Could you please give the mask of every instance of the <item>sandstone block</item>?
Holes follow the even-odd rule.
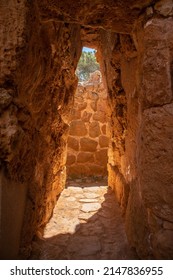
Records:
[[[143,116],[141,139],[139,154],[140,162],[140,178],[142,194],[145,201],[146,207],[153,209],[154,214],[159,217],[165,220],[173,222],[173,215],[172,204],[173,190],[172,186],[173,178],[173,160],[172,162],[173,154],[173,130],[172,126],[173,120],[173,104],[169,104],[158,108],[154,108],[146,110]]]
[[[150,106],[157,105],[163,105],[171,102],[172,96],[172,89],[170,67],[171,69],[170,62],[170,56],[168,43],[169,33],[173,27],[173,23],[167,20],[164,21],[159,19],[153,19],[150,23],[146,24],[144,37],[145,39],[145,49],[143,62],[142,85],[143,83],[142,92],[144,100],[144,104],[147,102]]]
[[[100,121],[98,122],[105,123],[106,121],[106,114],[103,112],[100,111],[96,112],[93,116],[93,120]]]
[[[88,198],[83,198],[78,200],[80,201],[78,202],[85,203],[93,203],[98,202],[98,199]]]
[[[108,161],[107,149],[102,149],[104,150],[97,151],[96,154],[96,158],[97,162],[101,164],[102,165],[106,166]]]
[[[86,111],[84,111],[82,117],[82,121],[87,122],[89,122],[91,118],[92,115],[93,114]]]
[[[94,175],[92,174],[97,175],[107,175],[107,171],[105,167],[106,166],[101,166],[99,162],[98,164],[90,164],[89,167],[88,175]]]
[[[109,143],[109,138],[106,136],[103,135],[99,136],[99,143],[101,148],[108,147]]]
[[[153,242],[154,256],[155,254],[156,259],[173,259],[173,230],[165,230],[161,229],[157,234],[155,234]]]
[[[98,143],[96,141],[85,137],[86,138],[82,138],[80,141],[81,149],[83,151],[94,152],[96,150]]]
[[[88,97],[87,95],[88,99],[94,100],[98,100],[99,97],[97,92],[88,92]]]
[[[77,106],[77,110],[81,111],[85,109],[86,109],[87,105],[87,102],[81,102],[83,103],[78,103]]]
[[[74,155],[70,154],[68,154],[67,159],[67,165],[70,165],[76,162],[76,157]]]
[[[94,161],[94,157],[93,153],[81,152],[80,152],[77,157],[77,162],[81,163],[92,162]]]
[[[8,107],[8,106],[12,100],[12,96],[8,93],[11,93],[9,92],[5,89],[4,88],[0,88],[0,111],[5,108]]]
[[[102,124],[101,130],[103,134],[106,134],[106,124],[104,124],[103,126]]]
[[[164,221],[163,226],[164,229],[172,230],[173,232],[173,223],[167,222],[169,221]]]
[[[77,110],[73,109],[72,108],[71,116],[71,120],[74,120],[81,119],[81,112]]]
[[[84,122],[83,121],[75,120],[77,121],[72,121],[70,125],[70,127],[69,134],[73,136],[83,136],[87,135],[87,130]]]
[[[98,111],[107,112],[108,110],[108,104],[106,100],[100,99],[99,101],[98,99],[97,109]]]
[[[79,163],[76,164],[72,166],[67,166],[67,174],[72,175],[87,175],[89,172],[89,167],[85,164],[77,164]]]
[[[156,3],[154,7],[157,12],[162,15],[166,17],[169,16],[173,16],[173,1],[171,0],[160,0],[160,1]]]
[[[95,121],[95,122],[90,123],[89,128],[89,136],[93,138],[95,138],[99,136],[101,134],[100,127],[99,123]]]
[[[94,212],[100,209],[101,208],[101,204],[99,203],[95,203],[97,202],[93,203],[83,203],[81,210],[84,212]]]
[[[96,112],[97,110],[97,103],[98,102],[95,101],[91,102],[90,106],[93,111]]]
[[[79,141],[73,137],[69,136],[68,139],[67,143],[69,148],[71,148],[76,151],[80,150],[79,149]]]

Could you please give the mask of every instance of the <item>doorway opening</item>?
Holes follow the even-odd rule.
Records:
[[[96,59],[96,50],[84,47],[77,67],[76,74],[78,77],[78,85],[74,99],[74,105],[71,112],[69,135],[67,143],[67,183],[76,179],[80,182],[88,181],[88,180],[96,183],[99,180],[103,180],[107,185],[107,173],[108,151],[109,142],[108,127],[108,112],[107,93],[102,81],[102,77],[99,64]]]

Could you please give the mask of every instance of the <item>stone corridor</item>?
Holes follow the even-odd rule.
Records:
[[[136,259],[137,257],[133,251],[129,247],[127,241],[123,222],[118,204],[115,200],[114,192],[108,187],[104,181],[97,182],[99,181],[92,182],[92,180],[82,181],[82,179],[78,179],[74,181],[69,181],[66,187],[59,198],[55,207],[52,217],[44,230],[43,238],[37,237],[33,244],[32,259],[55,260],[74,260],[78,259],[83,260],[99,260],[103,259],[107,260]]]

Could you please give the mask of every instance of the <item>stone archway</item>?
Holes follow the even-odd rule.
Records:
[[[34,235],[49,219],[56,200],[57,195],[61,192],[65,178],[65,149],[68,126],[68,109],[73,100],[73,96],[77,85],[75,71],[84,41],[97,46],[99,54],[99,58],[108,93],[112,120],[112,143],[109,153],[109,183],[115,191],[124,212],[127,234],[130,242],[136,249],[141,258],[172,258],[172,235],[172,199],[173,195],[172,186],[172,153],[173,149],[172,110],[172,60],[173,54],[172,43],[173,39],[172,30],[172,1],[155,1],[150,0],[142,1],[132,0],[124,5],[124,1],[120,1],[116,4],[112,1],[86,1],[82,5],[73,1],[73,7],[69,7],[69,1],[49,2],[45,0],[27,4],[24,0],[18,2],[11,0],[0,7],[2,21],[1,30],[2,41],[0,66],[1,118],[1,224],[2,231],[1,238],[1,258],[16,258],[20,244],[22,255],[28,256],[31,241]],[[19,197],[22,205],[16,204],[13,194]],[[16,213],[15,222],[11,217],[11,212]],[[10,210],[6,210],[6,205],[10,205]],[[15,226],[15,236],[12,234]]]

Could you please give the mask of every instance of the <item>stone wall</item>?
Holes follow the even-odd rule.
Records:
[[[65,164],[66,141],[68,128],[68,112],[73,100],[73,95],[76,91],[77,83],[75,71],[82,47],[80,39],[80,26],[71,24],[51,22],[39,22],[37,1],[9,0],[0,4],[0,16],[2,20],[0,26],[1,41],[0,48],[0,96],[0,124],[1,128],[0,145],[0,197],[1,201],[0,214],[0,232],[0,258],[17,258],[20,245],[22,257],[27,257],[30,251],[30,247],[33,236],[42,229],[51,216],[57,197],[64,187],[66,175]],[[20,207],[16,205],[20,201]]]
[[[71,112],[71,121],[68,140],[67,171],[67,175],[72,176],[76,176],[87,175],[91,176],[98,175],[102,176],[107,174],[107,166],[108,158],[107,153],[109,141],[108,132],[108,111],[107,96],[106,91],[102,83],[98,81],[88,81],[88,83],[78,85],[77,91],[75,95],[74,102],[74,106]]]
[[[173,180],[172,173],[173,130],[171,124],[173,120],[172,113],[173,100],[172,77],[172,73],[173,50],[172,46],[173,38],[171,31],[173,27],[172,13],[173,9],[172,1],[159,1],[154,7],[148,7],[145,12],[135,24],[133,35],[125,35],[112,33],[101,31],[100,36],[100,44],[98,56],[102,68],[102,72],[108,89],[108,99],[111,110],[111,140],[108,155],[108,181],[110,186],[114,189],[122,210],[125,219],[126,231],[129,242],[136,249],[138,254],[142,258],[173,259],[173,223],[172,216],[173,212],[172,203],[173,192],[172,185]]]
[[[81,26],[87,30],[86,43],[92,47],[97,46],[105,85],[107,85],[108,99],[110,111],[111,142],[109,146],[109,183],[116,193],[124,215],[127,235],[131,246],[135,247],[141,258],[173,259],[173,209],[172,205],[173,191],[173,129],[172,125],[173,121],[173,46],[173,7],[172,0],[135,0],[105,1],[98,0],[72,1],[69,6],[69,0],[49,1],[7,0],[0,5],[0,35],[2,39],[0,43],[0,123],[1,127],[0,148],[0,203],[1,258],[17,258],[20,243],[22,256],[28,256],[32,239],[44,226],[50,217],[57,198],[63,188],[65,180],[65,159],[68,128],[68,114],[73,105],[73,98],[77,85],[75,69],[82,50],[81,33]]]

